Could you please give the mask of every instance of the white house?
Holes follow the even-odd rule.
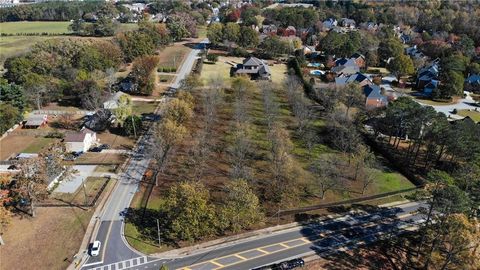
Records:
[[[96,134],[95,132],[87,128],[83,128],[80,132],[70,133],[66,135],[64,139],[66,150],[68,152],[82,152],[80,151],[86,152],[95,144],[97,143],[97,139]]]

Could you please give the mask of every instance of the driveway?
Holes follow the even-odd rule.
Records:
[[[427,106],[432,106],[437,112],[441,112],[445,114],[447,117],[452,118],[464,118],[460,116],[453,116],[452,112],[454,109],[461,110],[474,110],[476,109],[480,111],[480,107],[479,106],[475,106],[475,102],[473,98],[471,97],[469,92],[463,92],[467,95],[466,96],[465,98],[460,100],[457,104],[447,105],[433,105],[422,103],[421,100],[415,100],[422,105]]]
[[[66,193],[74,193],[81,185],[84,180],[88,177],[92,175],[95,170],[95,168],[98,166],[94,165],[76,165],[71,168],[76,172],[69,178],[71,179],[64,179],[55,190],[55,192]]]

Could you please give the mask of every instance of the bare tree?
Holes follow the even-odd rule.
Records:
[[[202,129],[197,135],[192,146],[190,151],[191,159],[191,163],[193,170],[193,179],[198,182],[203,176],[204,170],[205,170],[208,158],[211,152],[210,150],[210,146],[208,142],[208,133],[206,129]]]
[[[259,87],[262,91],[264,109],[266,121],[269,129],[271,129],[273,125],[276,121],[278,115],[279,107],[278,102],[276,102],[275,97],[274,88],[271,83],[264,82],[260,82],[262,83],[259,83]]]
[[[113,68],[108,68],[105,73],[106,77],[105,78],[107,88],[110,94],[112,94],[112,90],[113,86],[116,82],[116,70]]]
[[[345,115],[348,117],[350,109],[353,107],[362,108],[365,106],[365,100],[362,89],[361,89],[360,85],[353,83],[351,83],[344,87],[340,90],[340,94],[341,100],[346,107],[346,110]]]
[[[232,162],[232,178],[237,179],[241,178],[245,179],[249,179],[249,171],[247,166],[248,156],[249,151],[251,144],[249,137],[249,129],[248,124],[242,123],[236,125],[236,128],[233,134],[233,144],[230,150],[230,154]]]
[[[321,199],[324,199],[327,192],[336,188],[342,185],[342,180],[341,173],[338,162],[334,156],[322,156],[315,161],[311,166],[311,170],[315,176],[315,182],[319,189],[319,195]]]
[[[361,143],[360,136],[352,122],[349,120],[348,116],[338,111],[335,111],[327,116],[327,128],[329,132],[329,139],[332,145],[339,150],[346,154],[355,152],[357,147]]]
[[[375,180],[375,172],[373,169],[369,168],[365,168],[363,171],[362,180],[362,194],[366,194],[365,193],[367,189]]]

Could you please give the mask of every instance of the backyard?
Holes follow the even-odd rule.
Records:
[[[479,111],[465,110],[459,110],[457,113],[458,115],[466,117],[468,116],[469,117],[475,122],[477,123],[480,122],[480,113]]]

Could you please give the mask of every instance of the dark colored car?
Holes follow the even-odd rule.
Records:
[[[294,269],[299,267],[303,267],[304,265],[305,264],[303,259],[299,258],[295,259],[293,259],[288,261],[282,262],[278,264],[274,264],[253,269],[251,270],[287,270]]]

